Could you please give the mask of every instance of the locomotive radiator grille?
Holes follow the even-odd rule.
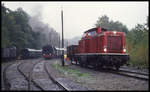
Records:
[[[108,36],[107,41],[108,50],[110,51],[114,51],[118,52],[122,51],[123,47],[122,38],[121,36]]]

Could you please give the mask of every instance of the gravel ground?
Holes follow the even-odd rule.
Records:
[[[36,66],[40,65],[37,63],[42,60],[40,57],[40,59],[36,59],[28,60],[28,62],[24,62],[23,64],[19,66],[19,70],[28,78],[29,78],[29,73],[30,73],[32,77],[31,76],[31,80],[34,79],[36,80],[37,76],[38,78],[42,76],[37,75],[33,75],[35,74],[32,72],[36,71],[34,72],[43,71],[43,67],[39,66],[41,67],[37,67]],[[29,90],[40,91],[42,90],[40,88],[35,86],[35,84],[34,86],[32,81],[31,84],[31,89]],[[39,78],[38,80],[33,82],[37,83],[38,81],[38,84],[42,85],[41,81]],[[34,66],[35,63],[37,65]],[[36,68],[34,68],[35,66]],[[33,71],[32,70],[33,68]]]
[[[26,92],[28,89],[28,82],[25,78],[17,69],[17,67],[20,63],[25,62],[29,62],[30,64],[28,65],[32,65],[30,61],[34,61],[36,59],[30,59],[26,60],[16,60],[19,62],[9,62],[2,65],[2,67],[6,67],[6,65],[8,65],[10,63],[15,63],[8,67],[6,74],[6,77],[7,81],[10,85],[10,87],[6,89],[7,88],[4,89],[4,86],[3,89],[4,90],[12,90],[15,91],[15,90],[18,91],[20,90],[21,91],[25,90]],[[34,86],[32,82],[31,85],[31,89],[34,90],[39,91],[40,89]],[[28,67],[24,67],[24,71],[25,70],[31,69]],[[3,68],[2,72],[4,70]],[[3,86],[3,84],[1,85]],[[3,79],[2,80],[3,82]]]
[[[4,84],[3,73],[4,69],[10,64],[17,62],[19,61],[15,60],[13,61],[6,61],[8,62],[4,61],[6,62],[0,61],[2,62],[1,65],[1,88],[2,90],[6,90],[6,88]]]
[[[28,88],[27,84],[28,86],[28,83],[25,79],[20,73],[19,71],[18,73],[17,67],[19,63],[16,63],[14,64],[9,67],[8,68],[6,72],[6,78],[10,85],[9,90],[27,90]]]
[[[86,87],[91,90],[128,90],[132,91],[135,90],[142,91],[140,90],[148,91],[149,89],[149,82],[147,81],[136,79],[129,77],[119,75],[105,72],[95,71],[92,69],[83,68],[79,66],[73,65],[67,65],[68,68],[73,69],[79,70],[82,73],[87,73],[90,75],[88,76],[80,77],[76,77],[68,74],[64,74],[61,72],[55,69],[53,68],[55,67],[49,67],[49,69],[53,71],[52,74],[56,76],[55,77],[64,82],[65,81],[67,85],[66,79],[67,80],[71,80],[70,84],[78,83]],[[20,76],[16,70],[17,69],[16,67],[18,63],[17,64],[13,64],[10,68],[9,66],[9,70],[7,73],[7,77],[10,82],[11,82],[11,86],[13,84],[11,87],[12,90],[27,90],[27,81],[21,76]],[[33,70],[34,70],[33,75],[34,81],[36,81],[37,82],[47,90],[53,90],[60,89],[55,85],[51,85],[54,84],[50,81],[49,81],[48,77],[43,70],[44,70],[43,66],[45,65],[42,63],[40,63],[36,65]],[[31,67],[34,62],[28,62],[31,60],[25,60],[27,61],[21,68],[28,77],[28,74],[27,74],[30,70],[32,68],[28,68],[30,65]],[[11,63],[2,63],[1,72],[1,87],[3,91],[4,89],[3,74],[4,67],[5,67]],[[56,59],[52,60],[44,60],[44,61],[48,62],[49,65],[47,66],[51,66],[52,64],[61,63],[60,59]],[[33,90],[40,90],[33,86],[32,89]],[[34,61],[33,59],[32,61]],[[72,87],[74,87],[73,85]]]
[[[97,71],[95,71],[92,69],[83,68],[79,66],[73,65],[68,65],[68,68],[80,70],[80,72],[85,73],[87,73],[91,76],[85,77],[77,78],[73,76],[65,75],[61,73],[56,70],[54,73],[56,73],[57,76],[63,76],[68,77],[68,78],[77,82],[86,86],[88,86],[88,88],[90,88],[94,90],[130,90],[134,91],[132,90],[137,90],[141,91],[142,90],[146,91],[149,90],[149,82],[144,80],[141,80],[133,78],[120,75],[109,73]],[[56,60],[55,63],[61,63],[61,61],[60,60]]]
[[[42,61],[40,62],[34,66],[32,75],[33,77],[34,83],[35,81],[38,85],[39,83],[39,86],[43,88],[45,90],[63,90],[59,88],[58,85],[57,85],[54,83],[53,82],[49,77],[45,70],[44,65],[44,63],[46,62]]]
[[[58,82],[64,86],[68,91],[72,91],[77,90],[75,91],[80,90],[84,91],[87,90],[92,90],[84,85],[82,85],[71,79],[68,79],[70,78],[63,75],[58,71],[51,66],[53,63],[57,62],[58,59],[54,59],[52,60],[48,61],[44,61],[46,62],[45,65],[46,68],[48,72],[51,76],[53,78]]]

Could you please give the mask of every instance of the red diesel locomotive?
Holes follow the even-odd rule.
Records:
[[[110,31],[106,29],[99,27],[97,28],[93,28],[89,30],[85,31],[81,39],[80,41],[79,39],[79,45],[72,45],[67,47],[67,54],[71,61],[76,61],[76,64],[79,63],[79,65],[83,67],[88,67],[86,66],[91,65],[95,67],[96,69],[104,67],[114,67],[118,70],[122,65],[126,64],[129,59],[129,55],[126,53],[125,40],[125,33],[123,32],[114,31]]]

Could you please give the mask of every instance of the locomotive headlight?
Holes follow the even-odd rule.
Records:
[[[116,34],[116,31],[112,32],[115,34]]]
[[[106,50],[108,49],[104,48],[104,52],[108,51]]]
[[[123,52],[126,52],[126,49],[124,47]]]

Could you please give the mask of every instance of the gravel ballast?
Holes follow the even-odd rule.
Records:
[[[72,75],[70,76],[69,74],[57,73],[58,74],[56,75],[61,74],[61,76],[64,76],[81,84],[86,86],[91,89],[96,90],[145,90],[143,91],[149,90],[149,85],[148,81],[137,79],[125,76],[115,74],[106,72],[96,71],[92,69],[84,68],[81,67],[76,65],[68,65],[66,66],[70,69],[74,69],[78,70],[82,73],[87,73],[90,75],[87,77],[80,77],[72,76]],[[61,64],[61,61],[56,59],[55,64]],[[57,69],[56,71],[58,71]],[[55,71],[54,73],[56,73]]]

